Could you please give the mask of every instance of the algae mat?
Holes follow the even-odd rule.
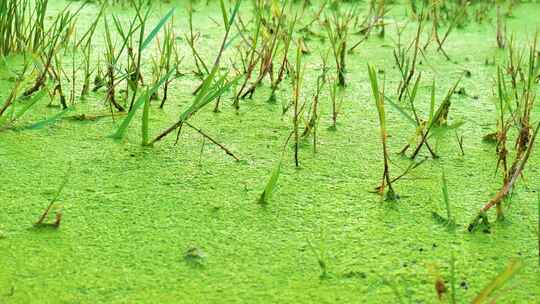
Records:
[[[484,64],[505,55],[496,47],[493,21],[457,29],[450,34],[445,49],[452,61],[431,49],[420,67],[428,82],[437,78],[437,96],[441,97],[465,70],[471,73],[460,85],[468,94],[454,96],[450,119],[466,123],[460,130],[465,155],[461,155],[452,134],[436,144],[441,158],[427,161],[394,187],[401,197],[397,202],[385,202],[370,192],[380,179],[382,167],[377,113],[369,86],[367,62],[385,70],[388,87],[395,87],[399,80],[391,55],[395,31],[389,25],[385,39],[373,36],[349,56],[344,101],[336,130],[331,130],[331,111],[327,90],[323,94],[317,154],[308,141],[300,149],[300,169],[294,169],[293,149],[286,149],[277,188],[267,206],[256,203],[281,154],[282,146],[291,129],[291,118],[281,114],[280,101],[292,98],[289,84],[278,90],[278,103],[268,103],[269,85],[260,86],[252,100],[242,101],[238,111],[225,101],[219,114],[208,108],[197,114],[190,122],[217,138],[242,159],[237,162],[201,138],[197,132],[185,129],[176,146],[172,137],[150,148],[141,148],[139,118],[120,144],[106,137],[114,131],[118,123],[108,118],[84,122],[62,119],[41,128],[1,131],[0,137],[0,303],[398,303],[437,303],[434,285],[437,275],[449,280],[452,254],[455,258],[456,295],[459,303],[469,302],[513,259],[518,258],[524,266],[499,294],[499,303],[540,303],[538,252],[537,209],[540,156],[535,152],[525,172],[526,180],[518,185],[505,221],[491,225],[491,233],[468,233],[466,227],[477,211],[500,188],[501,178],[494,174],[497,160],[493,145],[481,141],[483,136],[496,130],[496,111],[493,102],[493,88],[496,66]],[[186,57],[180,69],[187,74],[175,80],[165,110],[151,106],[151,132],[156,133],[170,124],[191,101],[191,93],[200,81],[190,74],[194,66],[183,38],[176,41]],[[201,55],[211,61],[222,36],[222,28],[211,20],[220,20],[219,6],[198,3],[193,25],[203,34],[199,44]],[[540,24],[540,5],[526,2],[516,7],[507,27],[522,41],[529,41]],[[389,149],[398,169],[408,163],[395,154],[415,131],[398,112],[388,108]],[[59,199],[64,207],[60,229],[36,229],[32,227],[70,168],[69,179]],[[324,42],[310,41],[311,53],[305,56],[306,68],[302,98],[311,98],[320,68],[319,51],[328,47]],[[433,220],[432,210],[444,214],[441,174],[445,170],[452,211],[459,228],[452,232]],[[74,105],[73,113],[108,111],[101,91]],[[155,22],[173,5],[177,5],[176,18],[178,33],[186,33],[185,3],[178,2],[157,7],[151,18]],[[26,126],[59,113],[42,101],[19,125]],[[7,98],[10,86],[8,66],[17,66],[18,58],[12,58],[2,66],[0,100]],[[79,26],[87,26],[100,9],[89,4],[81,13]],[[392,20],[405,21],[404,8],[398,6],[391,12]],[[131,9],[117,7],[109,12],[128,18]],[[430,87],[422,85],[419,95],[429,104]],[[68,2],[54,1],[53,9],[60,11]],[[323,278],[318,260],[324,260],[327,273]],[[407,38],[415,33],[412,24],[406,34]],[[98,36],[103,38],[103,26],[98,26]]]

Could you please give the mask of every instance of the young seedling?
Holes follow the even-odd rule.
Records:
[[[446,212],[446,218],[443,217],[436,212],[432,212],[433,217],[438,221],[442,223],[446,226],[450,228],[455,228],[456,224],[455,221],[452,216],[451,211],[448,190],[447,181],[444,170],[443,169],[442,178],[441,176],[442,184],[442,188],[441,186],[442,191],[443,201],[445,206]]]
[[[190,247],[184,254],[184,261],[189,265],[193,267],[203,267],[206,259],[206,254],[198,247]]]
[[[264,205],[268,204],[275,189],[277,184],[278,179],[280,175],[282,165],[282,161],[288,144],[294,133],[292,131],[285,141],[282,150],[280,157],[272,172],[268,181],[265,187],[258,200],[258,203]]]
[[[62,192],[66,185],[69,180],[69,176],[71,171],[71,164],[70,167],[66,173],[62,182],[59,186],[49,204],[42,214],[35,223],[33,227],[39,228],[44,227],[48,227],[59,228],[62,218],[62,206],[56,206]],[[54,222],[50,223],[45,222],[47,219],[49,214],[53,207],[57,208]]]
[[[385,200],[393,201],[400,197],[395,192],[392,186],[392,180],[390,176],[389,159],[387,148],[387,140],[386,117],[384,103],[384,83],[382,91],[380,91],[377,77],[375,69],[371,66],[368,65],[368,70],[372,91],[378,113],[380,128],[380,134],[382,146],[383,161],[384,167],[381,185],[377,187],[378,193],[385,196]],[[388,189],[385,195],[386,186]]]
[[[308,239],[307,240],[308,246],[309,246],[313,254],[316,258],[320,269],[320,273],[319,277],[321,280],[329,277],[328,267],[327,260],[328,259],[327,254],[325,249],[321,244],[318,249],[313,246],[312,242]]]
[[[332,108],[332,125],[329,130],[337,130],[337,120],[340,113],[343,101],[343,90],[339,83],[335,78],[334,80],[329,87],[330,94],[329,95],[331,100]]]

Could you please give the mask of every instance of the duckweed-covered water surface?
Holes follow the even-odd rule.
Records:
[[[498,1],[243,1],[92,1],[0,0],[0,280],[0,303],[540,303],[539,249],[540,163],[536,140],[540,117],[536,96],[540,79],[539,26],[540,6],[534,2]]]

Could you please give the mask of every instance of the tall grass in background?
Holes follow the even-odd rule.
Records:
[[[0,57],[22,52],[25,51],[37,52],[42,46],[44,42],[45,31],[45,27],[44,23],[49,0],[0,0]]]

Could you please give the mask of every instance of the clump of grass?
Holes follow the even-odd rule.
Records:
[[[429,115],[428,119],[424,121],[420,120],[416,112],[413,107],[413,113],[415,117],[413,121],[416,122],[418,128],[416,133],[417,135],[417,141],[416,146],[410,157],[411,159],[415,159],[419,154],[422,147],[426,146],[433,157],[436,158],[437,156],[434,150],[429,146],[428,139],[433,136],[440,136],[450,130],[454,130],[462,126],[463,122],[457,122],[453,124],[448,124],[448,117],[451,105],[451,99],[455,91],[461,80],[461,76],[452,87],[448,91],[440,105],[435,109],[436,100],[435,93],[435,82],[433,82],[431,93],[431,101]],[[401,153],[405,153],[409,146],[408,144],[406,147],[402,149]]]
[[[412,112],[412,116],[407,113],[402,107],[388,98],[386,98],[390,105],[394,107],[401,114],[413,125],[416,131],[414,135],[404,147],[400,150],[400,155],[404,155],[411,146],[417,144],[425,136],[427,124],[432,118],[435,108],[435,84],[433,82],[431,94],[430,115],[427,122],[419,116],[415,103],[415,101],[422,75],[423,74],[419,73],[411,90],[410,91],[407,87],[405,96],[410,107],[410,111]],[[439,158],[434,149],[430,144],[427,138],[425,140],[425,145],[433,159]]]
[[[23,68],[21,72],[17,74],[15,84],[12,88],[10,93],[7,98],[3,104],[0,108],[0,125],[3,120],[2,117],[5,112],[11,107],[16,100],[19,94],[22,85],[26,78],[26,74],[28,69],[28,65],[26,64]],[[5,122],[6,118],[4,118]]]
[[[392,2],[384,0],[370,0],[368,4],[369,6],[368,13],[362,23],[361,22],[359,33],[364,35],[364,38],[355,44],[350,50],[352,52],[359,45],[368,38],[375,28],[379,30],[378,36],[384,37],[385,33],[385,26],[386,28],[385,18],[389,10],[388,5]]]
[[[25,98],[24,102],[20,105],[15,105],[13,101],[15,99],[11,97],[16,94],[15,89],[14,90],[6,102],[3,107],[4,111],[0,114],[0,131],[12,128],[18,120],[19,120],[47,94],[46,89],[43,89],[29,97]]]
[[[166,80],[170,78],[175,71],[174,67],[165,75],[162,78],[158,83],[154,84],[151,88],[147,88],[143,94],[139,96],[135,102],[133,107],[128,113],[114,134],[109,137],[119,140],[123,139],[128,128],[135,115],[136,111],[142,106],[145,105],[145,113],[142,118],[142,123],[143,145],[148,145],[152,144],[148,142],[148,131],[149,107],[150,97],[158,90],[160,86],[164,84]]]
[[[46,33],[45,18],[47,11],[49,0],[0,0],[0,57],[25,52],[37,52],[47,43]]]
[[[29,96],[40,90],[45,84],[49,75],[54,74],[51,69],[55,68],[54,62],[57,57],[60,50],[66,47],[72,36],[75,25],[75,20],[79,12],[83,9],[84,5],[82,5],[79,9],[72,13],[67,7],[57,15],[49,29],[44,33],[45,37],[43,41],[47,41],[40,47],[40,56],[38,56],[41,61],[40,65],[35,66],[39,70],[34,84],[24,92],[23,96]],[[54,79],[58,80],[58,77],[53,77]],[[59,64],[57,59],[56,62]]]
[[[240,6],[240,0],[238,0],[234,6],[230,15],[224,10],[222,10],[224,20],[228,20],[224,23],[225,33],[219,51],[214,62],[214,64],[208,76],[203,81],[200,86],[196,89],[196,95],[192,104],[190,107],[180,114],[179,118],[176,122],[156,136],[149,144],[152,145],[161,140],[179,128],[190,118],[207,105],[221,96],[226,92],[244,76],[240,75],[236,76],[230,81],[227,77],[227,73],[219,74],[220,65],[223,54],[229,43],[229,36],[235,19]]]
[[[321,74],[317,78],[316,85],[316,89],[311,102],[307,111],[309,116],[305,119],[305,126],[304,130],[302,134],[302,138],[307,138],[311,134],[313,134],[313,150],[315,154],[317,151],[317,134],[320,114],[319,111],[319,105],[320,95],[327,81],[327,73],[326,60],[323,56],[323,64],[321,70],[322,70]]]
[[[506,82],[500,69],[498,69],[497,80],[497,90],[498,106],[500,113],[497,124],[499,129],[496,133],[498,161],[497,167],[503,167],[503,185],[496,195],[491,199],[479,210],[478,215],[469,223],[468,231],[474,231],[481,224],[489,226],[487,213],[492,207],[496,207],[498,220],[504,220],[503,203],[511,193],[516,183],[523,174],[523,171],[533,149],[536,138],[540,129],[540,121],[535,127],[531,122],[531,112],[534,107],[536,96],[536,80],[540,67],[536,53],[536,37],[529,48],[529,55],[527,65],[518,62],[516,68],[526,72],[520,79],[520,83],[511,76],[509,90],[506,86]],[[506,143],[508,131],[511,125],[518,130],[515,142],[515,150],[510,166],[507,158],[508,152]],[[514,51],[510,50],[508,61],[513,62]],[[509,49],[513,49],[513,44],[508,44]],[[504,115],[507,110],[510,115]]]
[[[239,52],[242,63],[243,72],[246,76],[243,81],[236,93],[233,102],[233,106],[237,109],[239,109],[239,102],[242,97],[245,93],[245,90],[248,89],[249,82],[252,77],[254,73],[258,63],[262,60],[261,53],[262,51],[258,49],[260,43],[264,44],[266,41],[259,41],[264,39],[261,33],[262,32],[263,22],[262,16],[259,14],[255,14],[255,29],[253,32],[253,37],[248,41],[246,41],[247,49],[243,55],[243,48],[238,48],[238,52]],[[273,52],[265,51],[266,56],[272,55]]]
[[[270,85],[271,89],[271,93],[268,102],[276,102],[276,92],[284,78],[289,69],[290,64],[288,59],[290,47],[292,43],[293,39],[293,35],[295,28],[297,20],[298,15],[294,15],[296,16],[291,20],[289,20],[288,25],[281,41],[282,47],[281,56],[281,60],[279,60],[279,68],[276,76],[271,76],[272,80]],[[288,105],[282,107],[282,113],[286,113],[288,109]],[[278,53],[276,53],[275,57],[277,57]]]
[[[423,47],[424,51],[428,48],[432,41],[435,41],[437,44],[437,51],[443,54],[447,60],[451,60],[449,56],[444,50],[444,45],[448,37],[452,31],[455,27],[459,27],[467,13],[467,5],[456,5],[455,8],[451,9],[449,14],[443,15],[441,14],[441,10],[445,10],[449,9],[444,6],[439,5],[439,3],[434,2],[428,6],[428,12],[426,17],[423,15],[420,16],[421,19],[426,18],[431,19],[432,23],[431,34],[429,38]],[[442,16],[445,16],[445,20],[442,21],[448,21],[449,23],[446,28],[446,32],[443,34],[442,39],[439,33],[439,28],[441,28],[441,20],[440,20]]]
[[[325,19],[324,23],[326,31],[331,47],[332,54],[334,58],[336,67],[336,72],[339,86],[345,87],[346,83],[346,79],[345,77],[346,71],[347,43],[349,37],[349,29],[354,16],[355,16],[355,10],[351,9],[345,12],[341,12],[340,8],[333,9],[333,14]]]
[[[186,33],[185,39],[192,52],[192,56],[195,64],[196,69],[195,74],[200,77],[204,77],[204,75],[208,75],[210,71],[209,70],[204,61],[201,57],[196,47],[196,43],[200,36],[200,32],[194,32],[193,25],[193,12],[192,1],[190,1],[187,8],[188,12],[188,17],[189,37]]]
[[[161,78],[160,76],[170,71],[173,66],[179,67],[180,61],[178,48],[176,44],[176,35],[173,29],[174,24],[175,23],[171,21],[165,26],[162,41],[158,46],[159,58],[157,61],[156,74],[155,79],[157,80]],[[163,85],[163,93],[159,107],[162,109],[167,101],[169,87],[172,80],[171,78],[168,78]]]
[[[393,52],[394,60],[401,76],[400,83],[398,87],[398,100],[401,101],[405,95],[410,96],[410,86],[414,79],[417,69],[418,56],[421,50],[420,47],[420,35],[422,32],[422,19],[419,19],[416,34],[409,46],[405,47],[401,44],[401,35],[405,27],[402,29],[398,29],[398,37],[397,48]],[[410,53],[412,48],[412,56]]]
[[[90,84],[91,78],[96,69],[92,68],[92,64],[91,60],[93,53],[93,38],[100,20],[101,20],[105,10],[105,5],[102,6],[96,18],[92,23],[88,29],[82,36],[76,44],[74,48],[79,48],[81,51],[83,62],[83,84],[81,92],[81,98],[84,98],[90,91]]]
[[[261,2],[255,3],[255,26],[254,37],[251,38],[251,42],[247,40],[248,50],[244,66],[246,78],[237,93],[233,105],[238,109],[238,99],[252,98],[255,91],[266,77],[270,78],[272,90],[269,101],[275,101],[275,92],[282,81],[288,60],[288,52],[293,39],[293,34],[297,19],[297,13],[290,20],[286,11],[287,7],[292,11],[292,2],[286,1],[282,1],[280,7],[277,1],[274,8]],[[280,50],[283,55],[283,59],[279,68],[277,78],[274,74],[274,60],[278,57]],[[257,64],[259,65],[257,76],[248,86],[249,79],[255,76],[254,70]],[[302,48],[302,40],[298,39],[298,44]]]

